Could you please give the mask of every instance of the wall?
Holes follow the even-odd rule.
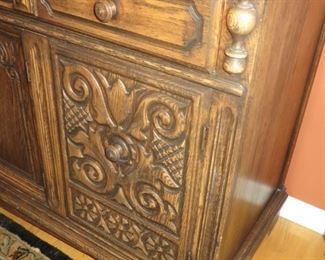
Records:
[[[291,196],[325,210],[325,50],[324,48],[316,74],[313,86],[307,106],[295,149],[289,169],[285,183],[289,194]]]

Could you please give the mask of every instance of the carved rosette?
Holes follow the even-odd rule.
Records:
[[[75,191],[73,193],[73,216],[83,223],[84,223],[96,231],[98,231],[106,237],[116,243],[120,243],[129,247],[136,251],[147,259],[172,260],[177,258],[177,247],[174,243],[150,230],[144,226],[111,209],[94,199],[79,192]]]
[[[250,0],[239,0],[237,4],[228,11],[227,18],[227,26],[232,36],[233,40],[231,46],[227,47],[225,51],[225,60],[223,66],[226,72],[233,74],[240,74],[245,71],[247,61],[248,53],[245,46],[245,40],[248,35],[252,32],[255,27],[257,19],[257,12],[255,7]]]
[[[71,183],[81,185],[88,190],[102,197],[106,204],[116,204],[124,209],[137,214],[129,214],[135,218],[140,215],[142,219],[146,218],[157,226],[175,234],[179,235],[185,186],[186,153],[191,101],[182,97],[166,93],[140,82],[61,56],[59,60],[61,75],[61,88],[63,100],[63,113],[69,172]],[[96,212],[90,213],[89,218]]]

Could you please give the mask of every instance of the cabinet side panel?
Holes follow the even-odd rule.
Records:
[[[249,88],[247,102],[247,109],[245,113],[246,123],[243,130],[241,153],[238,166],[238,174],[234,182],[234,189],[230,195],[231,199],[230,209],[224,214],[227,219],[219,254],[220,259],[233,259],[234,255],[257,220],[270,197],[281,183],[281,176],[286,160],[291,138],[306,88],[309,70],[313,60],[324,16],[324,2],[318,1],[304,1],[269,1],[266,7],[265,16],[262,22],[260,44],[257,56],[256,65]]]

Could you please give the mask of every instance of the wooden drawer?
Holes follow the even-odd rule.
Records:
[[[54,42],[51,47],[56,83],[57,99],[56,103],[60,120],[62,151],[65,159],[66,187],[68,198],[69,217],[88,232],[99,235],[101,239],[109,244],[109,248],[118,248],[119,252],[132,258],[151,259],[183,259],[192,229],[188,222],[192,218],[190,209],[197,203],[199,196],[192,200],[193,189],[197,188],[195,170],[198,166],[198,142],[201,137],[202,121],[207,113],[200,114],[201,107],[209,104],[211,91],[188,82],[184,89],[182,80],[173,81],[156,72],[154,77],[133,64],[126,64],[107,56],[100,57],[100,54]]]
[[[35,4],[35,0],[0,0],[0,7],[3,7],[18,10],[30,13],[35,13],[36,8]]]
[[[216,16],[216,7],[210,9],[209,5],[210,0],[195,1],[187,0],[178,1],[146,0],[99,0],[95,1],[85,0],[71,0],[67,1],[55,0],[43,0],[38,2],[38,12],[40,17],[59,25],[100,38],[126,46],[142,50],[153,54],[191,63],[195,65],[204,67],[207,65],[208,53],[208,41],[210,41],[207,32],[212,29],[209,25]],[[213,42],[210,42],[210,48],[214,48],[213,52],[217,51]],[[112,13],[111,12],[115,13],[111,19],[108,19]],[[215,37],[210,38],[218,42]]]

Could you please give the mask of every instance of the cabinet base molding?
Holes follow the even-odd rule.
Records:
[[[54,213],[49,211],[47,207],[36,202],[28,199],[16,190],[10,189],[0,181],[0,207],[3,208],[37,227],[43,230],[81,251],[97,259],[131,259],[131,256],[126,254],[122,255],[118,253],[114,254],[114,246],[110,247],[109,252],[107,249],[107,243],[102,242],[96,237],[89,234],[86,235],[84,230],[79,227],[77,227],[75,223]],[[90,242],[95,239],[97,243]]]
[[[325,221],[324,223],[325,215],[325,210],[319,208],[300,200],[293,197],[289,196],[285,203],[281,209],[279,216],[292,222],[309,229],[320,234],[321,235],[325,235]]]
[[[254,254],[260,244],[266,235],[271,231],[279,216],[279,212],[281,208],[285,202],[288,196],[285,187],[283,187],[275,191],[259,218],[251,230],[251,231],[240,248],[235,258],[233,259],[239,260],[250,259]]]
[[[45,231],[77,249],[98,259],[105,259],[105,257],[115,257],[125,259],[131,256],[122,256],[118,254],[114,255],[111,254],[112,250],[108,253],[105,249],[105,244],[101,245],[100,243],[95,244],[91,242],[91,237],[83,235],[83,230],[81,230],[71,221],[62,218],[55,214],[48,211],[46,207],[30,202],[25,198],[21,198],[18,193],[8,189],[0,183],[0,187],[2,191],[0,194],[0,206]],[[270,199],[262,214],[243,243],[234,259],[248,259],[252,257],[259,245],[267,234],[269,233],[276,221],[281,208],[288,196],[288,195],[284,187],[283,188],[276,190]],[[83,248],[79,246],[83,244]],[[100,255],[96,252],[101,252]]]

